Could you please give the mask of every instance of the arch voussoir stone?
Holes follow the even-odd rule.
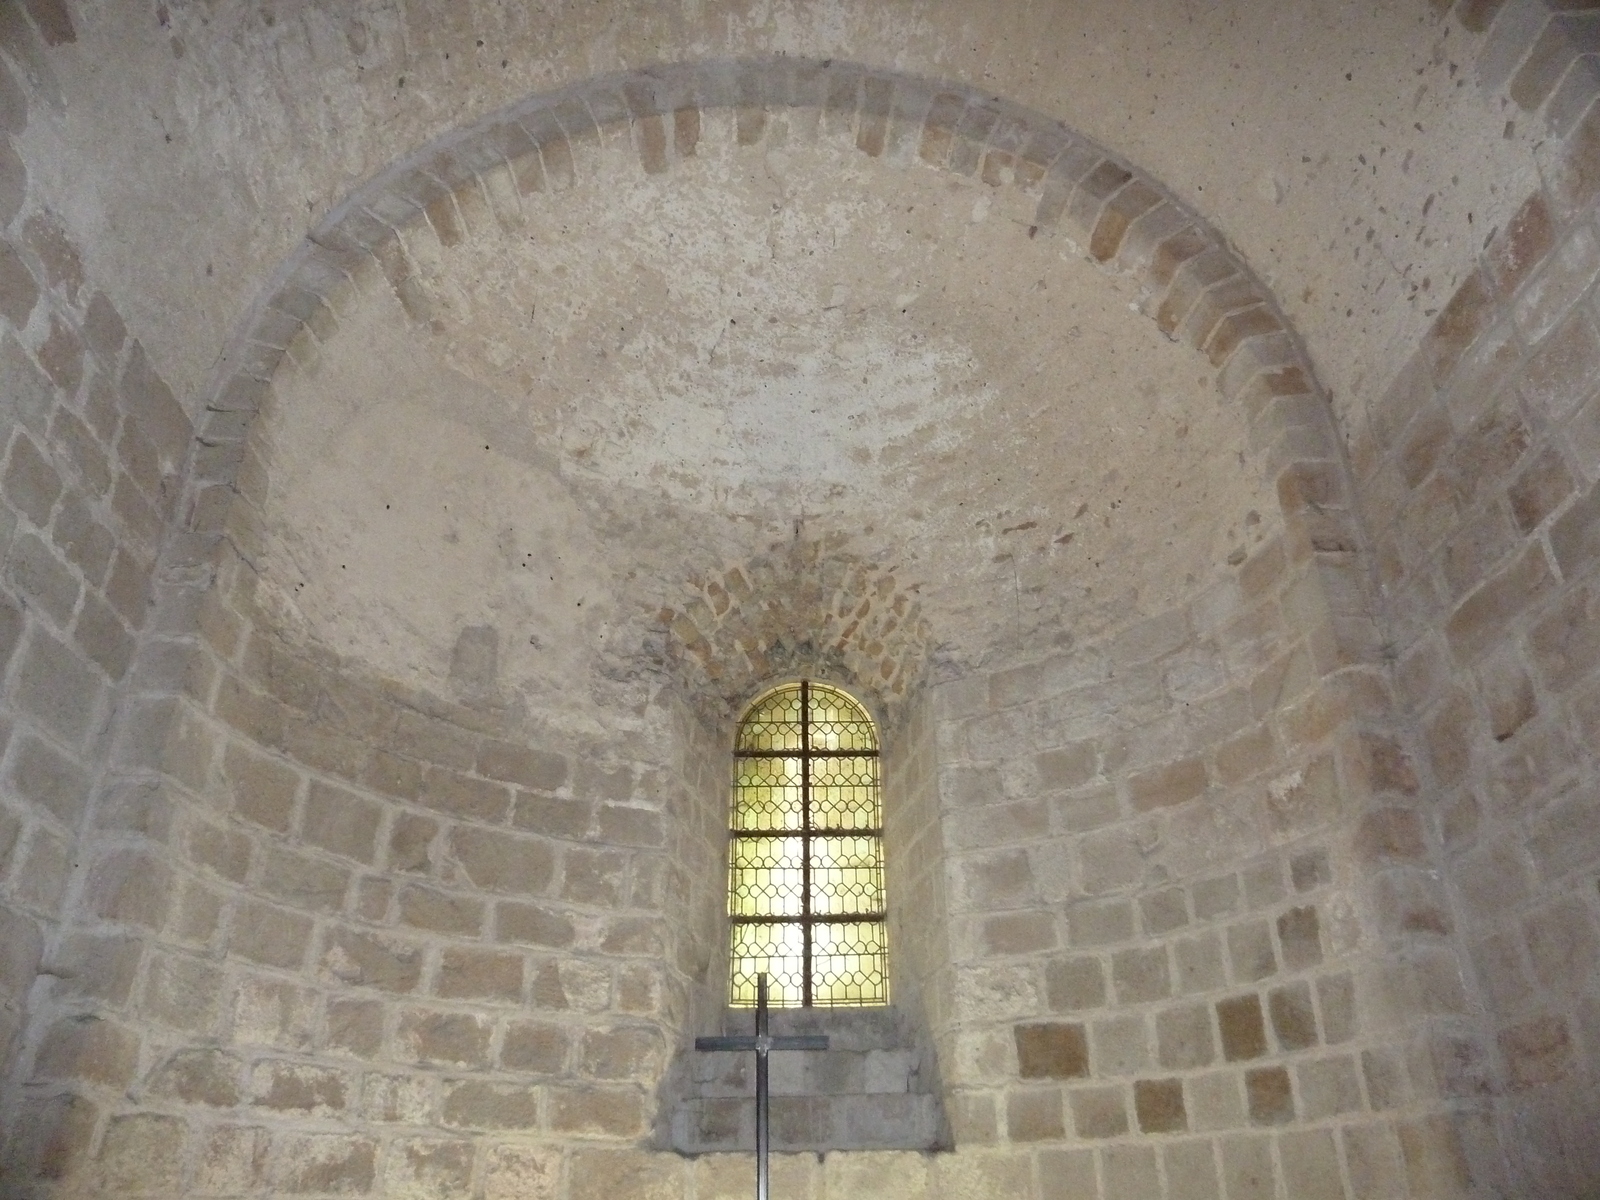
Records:
[[[752,144],[764,136],[770,113],[787,110],[815,120],[820,136],[848,137],[867,156],[902,158],[1038,196],[1030,236],[1065,237],[1094,262],[1137,279],[1147,294],[1143,308],[1165,332],[1208,356],[1230,398],[1267,368],[1296,366],[1314,394],[1310,364],[1267,290],[1226,242],[1155,179],[1059,122],[964,86],[898,75],[848,63],[778,58],[771,60],[674,64],[604,78],[529,99],[446,136],[361,186],[312,230],[238,334],[212,387],[211,413],[248,413],[240,397],[259,396],[303,328],[319,339],[336,328],[340,293],[375,264],[406,301],[404,235],[425,226],[446,250],[485,221],[515,227],[529,198],[569,187],[581,169],[582,147],[627,143],[647,173],[661,173],[696,151],[706,110],[730,110],[738,142]],[[208,420],[202,438],[243,437],[238,417]]]

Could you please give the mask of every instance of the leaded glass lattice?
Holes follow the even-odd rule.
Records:
[[[874,723],[859,703],[837,688],[806,681],[773,689],[752,703],[738,731],[729,864],[730,1003],[744,1008],[755,1005],[757,974],[769,974],[769,1004],[775,1007],[887,1005],[888,987],[878,743]]]

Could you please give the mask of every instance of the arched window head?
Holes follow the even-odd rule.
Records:
[[[730,843],[730,1004],[743,1008],[755,1005],[758,973],[769,975],[769,1003],[778,1007],[885,1005],[889,1000],[883,876],[882,815],[877,732],[868,712],[843,690],[804,680],[769,690],[752,702],[738,728]]]

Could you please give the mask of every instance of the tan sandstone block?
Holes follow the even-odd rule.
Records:
[[[396,1037],[395,1053],[404,1061],[423,1063],[438,1063],[469,1067],[486,1066],[493,1028],[491,1019],[486,1015],[425,1009],[406,1009],[401,1015]]]
[[[1097,1194],[1097,1188],[1094,1151],[1088,1150],[1050,1150],[1040,1150],[1037,1156],[1040,1200],[1073,1200]]]
[[[821,1195],[829,1200],[848,1200],[868,1196],[885,1200],[924,1200],[931,1195],[929,1157],[918,1153],[896,1152],[846,1152],[826,1155],[822,1165]],[[805,1195],[800,1190],[793,1195]]]
[[[1044,1023],[1018,1026],[1013,1030],[1021,1077],[1026,1078],[1077,1078],[1088,1074],[1088,1047],[1083,1025],[1078,1024]]]
[[[482,1182],[482,1200],[558,1200],[563,1152],[558,1146],[508,1146],[494,1146],[486,1153]]]
[[[435,990],[440,997],[515,1002],[522,998],[524,977],[524,959],[520,954],[467,948],[449,948],[442,954]]]
[[[594,1088],[556,1087],[550,1091],[550,1122],[552,1131],[592,1136],[637,1137],[644,1130],[645,1118],[643,1099],[637,1091],[629,1088]]]
[[[240,1080],[243,1065],[238,1059],[213,1047],[182,1049],[171,1055],[151,1076],[148,1085],[151,1094],[177,1100],[186,1104],[201,1104],[227,1109],[239,1103],[241,1096]]]
[[[301,1063],[271,1062],[257,1063],[253,1072],[251,1084],[252,1102],[257,1108],[322,1117],[336,1117],[344,1113],[352,1092],[350,1078],[343,1071]]]
[[[1221,1200],[1217,1175],[1214,1145],[1210,1140],[1167,1143],[1161,1148],[1168,1182],[1168,1200]]]
[[[1010,1153],[978,1151],[959,1152],[935,1158],[936,1194],[943,1200],[952,1200],[956,1197],[973,1200],[1012,1200],[1030,1195],[1032,1188],[1032,1170],[1029,1162]]]
[[[79,1079],[124,1088],[132,1079],[138,1063],[140,1040],[135,1032],[115,1022],[88,1015],[64,1019],[52,1026],[39,1049],[34,1067],[35,1079]]]
[[[1287,1131],[1279,1137],[1279,1152],[1287,1194],[1298,1200],[1345,1200],[1346,1194],[1340,1172],[1339,1153],[1333,1132],[1328,1130]]]
[[[1270,1137],[1263,1136],[1235,1136],[1224,1139],[1221,1144],[1224,1187],[1228,1200],[1275,1200],[1277,1195]]]
[[[1122,1087],[1098,1087],[1074,1090],[1070,1096],[1075,1130],[1078,1137],[1086,1139],[1118,1137],[1128,1132],[1129,1124],[1126,1099]]]
[[[579,1150],[570,1163],[568,1195],[571,1200],[618,1200],[621,1196],[633,1200],[679,1200],[685,1194],[688,1173],[687,1164],[675,1155],[641,1150],[596,1150]]]
[[[494,1130],[532,1130],[540,1127],[540,1096],[538,1088],[476,1081],[466,1081],[446,1086],[442,1109],[442,1122],[448,1126]]]
[[[296,1193],[365,1193],[373,1186],[378,1143],[369,1137],[343,1134],[301,1134],[286,1136],[276,1141],[277,1158],[273,1179],[281,1190]]]
[[[178,1118],[150,1113],[135,1113],[112,1118],[107,1126],[99,1152],[98,1173],[103,1188],[109,1193],[176,1193],[179,1187],[184,1125]]]
[[[467,1195],[470,1187],[475,1147],[472,1141],[431,1138],[405,1138],[391,1143],[386,1150],[382,1183],[385,1200],[424,1200]]]
[[[1012,1143],[1058,1140],[1065,1136],[1063,1100],[1060,1087],[1011,1089],[1006,1095],[1006,1114],[1007,1136]]]
[[[1266,1033],[1259,996],[1252,994],[1220,1001],[1216,1006],[1224,1056],[1230,1062],[1260,1057],[1267,1052]]]

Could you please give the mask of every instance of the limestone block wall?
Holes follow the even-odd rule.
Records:
[[[0,435],[6,446],[0,473],[0,670],[0,1019],[0,1105],[13,1132],[26,1061],[62,1068],[76,1059],[109,1087],[129,1083],[135,1041],[117,1026],[93,1026],[77,1044],[25,1034],[31,1013],[60,1004],[93,1007],[128,999],[137,965],[137,946],[116,934],[64,931],[62,917],[74,904],[77,850],[104,762],[116,697],[126,680],[138,633],[147,623],[147,593],[164,526],[178,508],[183,467],[192,435],[189,420],[112,303],[94,284],[61,218],[38,202],[30,173],[15,146],[39,105],[10,67],[0,62],[0,288]],[[50,24],[56,42],[71,41],[73,27],[68,18]]]
[[[409,693],[279,637],[252,607],[253,572],[225,543],[183,565],[170,561],[156,625],[144,644],[94,829],[85,839],[77,939],[102,949],[92,996],[54,995],[21,1059],[10,1182],[93,1192],[197,1195],[451,1192],[522,1193],[559,1174],[568,1145],[643,1139],[655,1112],[654,1088],[692,999],[686,968],[704,971],[713,923],[685,915],[711,909],[701,891],[720,882],[721,842],[687,809],[718,764],[684,710],[666,714],[683,757],[652,760],[650,736],[628,739],[640,759],[607,747],[537,744],[508,712]]]
[[[938,724],[925,693],[910,705],[902,725],[887,737],[884,748],[885,860],[886,890],[891,899],[889,919],[892,994],[895,1004],[907,1012],[930,1046],[923,1059],[933,1065],[951,1055],[950,1026],[951,969],[944,824],[941,818],[937,748]]]
[[[919,919],[896,924],[904,976],[937,1045],[960,1150],[945,1156],[845,1155],[781,1160],[777,1184],[795,1195],[1210,1197],[1580,1195],[1591,1186],[1596,1061],[1595,608],[1600,317],[1593,296],[1600,124],[1575,118],[1582,21],[1524,3],[1459,5],[1468,29],[1489,27],[1482,68],[1527,112],[1563,96],[1544,186],[1488,249],[1401,380],[1347,437],[1372,557],[1324,407],[1265,293],[1158,188],[1096,152],[1062,167],[1041,195],[1040,224],[1141,275],[1156,319],[1211,355],[1283,502],[1271,536],[1228,585],[1100,645],[933,688],[889,746],[892,889]],[[82,266],[61,221],[34,201],[14,146],[36,102],[0,63],[0,380],[6,411],[0,621],[0,1044],[8,1043],[6,1188],[21,1194],[744,1195],[748,1160],[645,1152],[662,1067],[717,971],[724,743],[686,707],[663,697],[642,743],[547,738],[523,714],[404,690],[285,636],[255,608],[249,558],[265,468],[244,431],[287,345],[311,349],[348,264],[393,236],[375,217],[335,253],[308,248],[215,393],[202,440]],[[884,121],[876,76],[836,91],[821,68],[808,85],[847,127],[896,131],[927,160],[999,176],[1028,162],[984,104],[961,96]],[[430,163],[442,175],[386,219],[445,224],[504,196],[512,172],[501,153]],[[700,117],[673,97],[614,104],[604,126],[657,157]],[[65,7],[34,0],[27,45],[74,36]],[[144,605],[159,541],[171,522],[156,609]],[[792,103],[752,87],[738,120]],[[1369,564],[1384,585],[1385,638],[1375,636]]]
[[[1450,1139],[1427,1114],[1433,1099],[1425,1072],[1408,1071],[1406,1019],[1378,957],[1393,950],[1372,915],[1373,873],[1411,868],[1424,854],[1402,747],[1358,725],[1382,706],[1380,678],[1324,680],[1318,669],[1318,627],[1297,609],[1306,574],[1284,551],[1295,539],[1279,532],[1241,570],[1237,584],[1088,648],[1037,665],[938,688],[940,793],[949,859],[954,1046],[944,1065],[957,1144],[1039,1148],[1040,1175],[1064,1178],[1062,1195],[1207,1195],[1372,1196],[1413,1185],[1416,1195],[1451,1194],[1437,1154]]]
[[[1600,317],[1593,288],[1600,266],[1595,209],[1600,122],[1592,112],[1550,156],[1545,184],[1487,244],[1477,269],[1442,312],[1427,341],[1351,441],[1364,512],[1376,539],[1399,691],[1428,748],[1423,773],[1431,817],[1448,864],[1450,905],[1426,919],[1455,927],[1470,948],[1477,1006],[1493,1039],[1456,1065],[1449,1086],[1458,1097],[1492,1097],[1517,1194],[1581,1195],[1600,1183],[1594,1140],[1600,1079],[1600,893],[1600,796],[1595,745],[1600,687],[1594,576],[1600,544]]]

